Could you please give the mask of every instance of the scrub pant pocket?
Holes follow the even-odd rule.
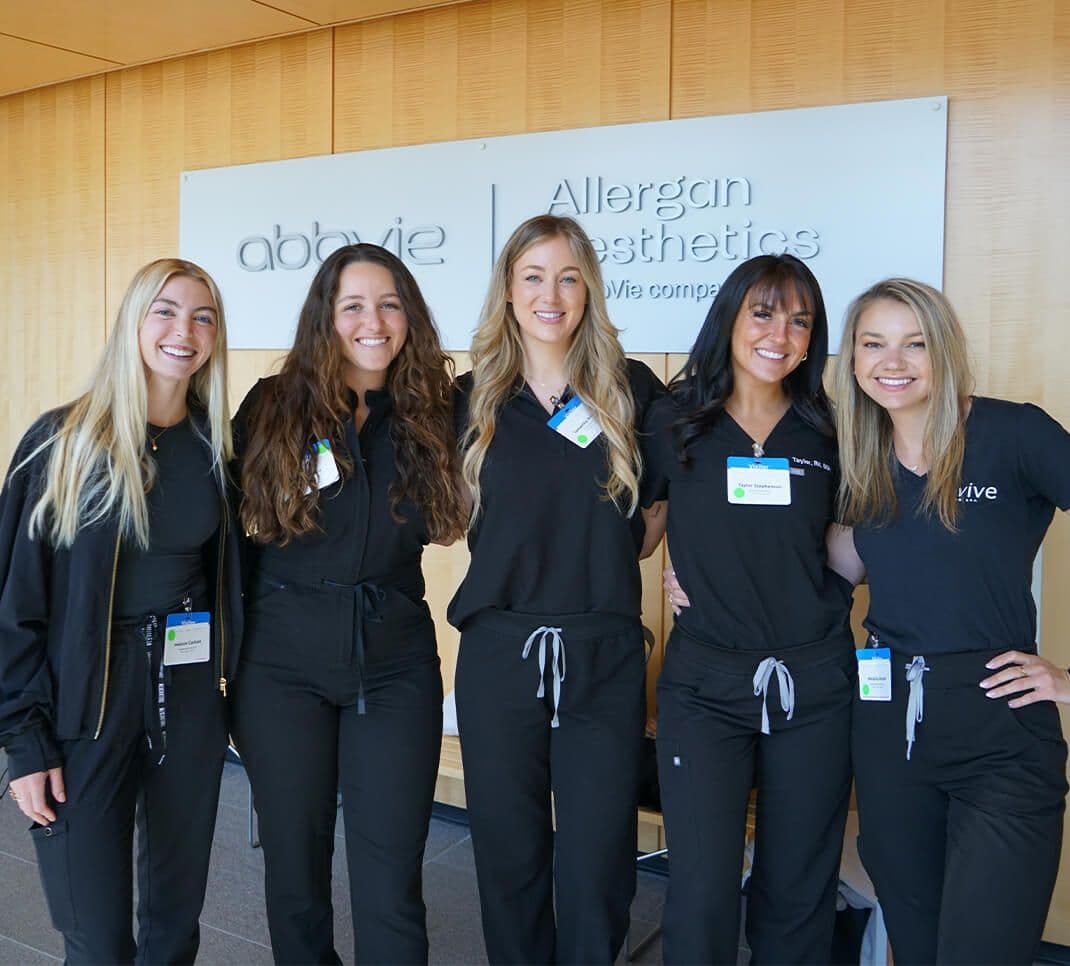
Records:
[[[30,830],[38,860],[38,864],[52,923],[59,932],[66,932],[75,929],[77,924],[71,890],[70,863],[66,822],[58,821],[48,826],[34,825]]]

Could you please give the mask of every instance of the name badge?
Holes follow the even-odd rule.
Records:
[[[602,434],[602,428],[595,417],[578,396],[574,396],[547,421],[547,425],[579,447],[584,449]]]
[[[322,490],[336,482],[340,479],[340,473],[328,439],[323,439],[315,442],[314,451],[309,457],[315,459],[315,481],[317,489]],[[311,488],[306,488],[305,493],[311,492]]]
[[[210,612],[182,612],[167,615],[164,642],[164,655],[163,662],[165,666],[174,666],[208,661],[210,657]]]
[[[727,499],[730,504],[763,506],[786,506],[791,504],[791,481],[790,464],[788,458],[752,457],[739,457],[729,456],[727,460]]]
[[[891,701],[892,695],[891,652],[889,648],[870,648],[857,649],[859,696],[862,701]]]

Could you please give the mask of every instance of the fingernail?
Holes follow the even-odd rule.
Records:
[[[991,661],[985,664],[986,668],[991,669],[994,667],[994,663]]]

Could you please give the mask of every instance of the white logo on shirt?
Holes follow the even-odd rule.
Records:
[[[983,485],[972,483],[964,483],[958,489],[958,502],[975,503],[983,501],[981,500],[995,501],[998,497],[998,487],[991,485]]]

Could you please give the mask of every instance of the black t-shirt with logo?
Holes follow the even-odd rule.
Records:
[[[958,532],[949,532],[937,518],[917,513],[927,480],[897,466],[895,485],[899,512],[886,526],[857,526],[854,531],[855,546],[866,567],[872,602],[864,625],[884,643],[909,653],[926,654],[972,650],[1033,649],[1036,638],[1036,608],[1031,592],[1032,566],[1056,507],[1070,508],[1070,434],[1037,406],[975,396],[966,424],[966,447],[960,488]]]
[[[608,469],[604,435],[583,449],[546,424],[550,416],[525,384],[506,400],[498,415],[496,432],[481,469],[481,515],[467,537],[472,556],[468,572],[449,606],[447,617],[456,628],[484,608],[548,615],[603,613],[639,618],[641,605],[641,582],[638,559],[645,529],[639,510],[630,519],[604,495]],[[661,382],[645,364],[629,359],[628,372],[639,427],[652,400],[665,390]],[[472,374],[460,376],[457,406],[458,433],[465,429]]]
[[[838,474],[836,440],[810,427],[791,407],[764,441],[765,457],[789,459],[790,504],[773,506],[729,503],[727,458],[752,456],[753,441],[726,412],[688,447],[689,463],[681,464],[676,456],[671,427],[683,413],[668,395],[652,405],[644,430],[644,457],[650,482],[644,493],[644,505],[668,499],[667,537],[673,568],[692,605],[676,618],[681,631],[724,648],[768,651],[814,642],[845,631],[851,587],[827,567],[826,531],[833,518]]]

